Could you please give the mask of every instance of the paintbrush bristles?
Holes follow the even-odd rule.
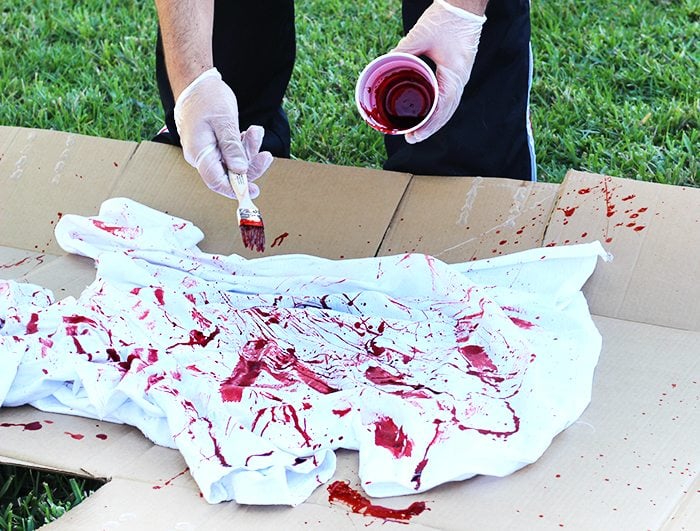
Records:
[[[250,198],[249,193],[247,176],[229,172],[228,177],[232,187],[239,201],[239,206],[237,212],[239,226],[244,247],[259,252],[263,252],[265,247],[265,242],[264,225],[259,211]]]
[[[260,226],[240,225],[241,236],[244,246],[248,249],[259,252],[263,252],[265,248],[265,239],[264,228]]]

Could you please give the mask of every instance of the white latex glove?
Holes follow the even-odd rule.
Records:
[[[174,111],[174,117],[183,148],[184,157],[188,163],[195,167],[208,187],[215,192],[230,198],[236,197],[227,177],[226,169],[236,173],[246,173],[250,183],[262,175],[272,163],[273,157],[269,152],[259,152],[265,130],[259,126],[252,126],[241,134],[239,129],[237,101],[233,92],[222,79],[218,70],[212,68],[199,76],[183,90],[177,99]],[[250,194],[253,199],[260,193],[257,185],[250,184]]]
[[[415,131],[405,135],[406,142],[413,144],[424,140],[436,132],[447,123],[457,109],[466,84],[469,80],[478,48],[482,27],[486,20],[486,16],[480,16],[448,4],[445,0],[435,0],[422,15],[414,26],[392,51],[427,56],[436,63],[436,75],[439,87],[439,95],[435,111],[429,120],[421,127]]]

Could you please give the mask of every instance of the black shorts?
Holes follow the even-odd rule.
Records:
[[[387,155],[384,169],[427,175],[457,175],[507,177],[525,180],[535,180],[535,159],[529,120],[529,94],[531,78],[530,28],[529,0],[490,0],[474,68],[457,111],[450,121],[433,136],[418,144],[408,145],[401,136],[384,136]],[[262,148],[279,157],[289,157],[291,141],[289,125],[281,105],[292,73],[295,57],[294,0],[258,0],[254,2],[216,1],[215,6],[213,48],[215,65],[238,99],[240,126],[242,130],[253,124],[262,125],[266,131]],[[156,53],[156,74],[167,127],[171,131],[172,143],[180,144],[173,117],[174,101],[167,77],[159,32]],[[408,31],[433,0],[403,0],[403,31]]]

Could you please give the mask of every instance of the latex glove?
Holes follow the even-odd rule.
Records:
[[[262,175],[272,163],[273,157],[269,152],[259,152],[265,130],[259,126],[252,126],[241,134],[239,129],[237,101],[233,92],[222,79],[217,69],[213,68],[199,75],[177,98],[174,111],[174,117],[183,148],[184,157],[188,163],[197,169],[204,182],[211,190],[230,198],[236,197],[227,177],[226,169],[236,173],[246,173],[250,183]],[[249,184],[251,198],[257,197],[260,189],[254,184]]]
[[[439,87],[439,95],[435,111],[428,121],[421,127],[415,131],[405,135],[406,141],[411,144],[419,142],[431,136],[447,123],[457,109],[465,87],[470,77],[478,48],[482,27],[487,17],[477,15],[451,5],[443,0],[435,0],[422,15],[393,51],[427,56],[436,63],[436,75]]]

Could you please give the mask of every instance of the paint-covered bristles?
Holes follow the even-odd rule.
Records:
[[[241,220],[240,225],[241,237],[245,248],[259,252],[263,252],[265,248],[265,237],[264,228],[262,221],[250,223],[249,221]]]

